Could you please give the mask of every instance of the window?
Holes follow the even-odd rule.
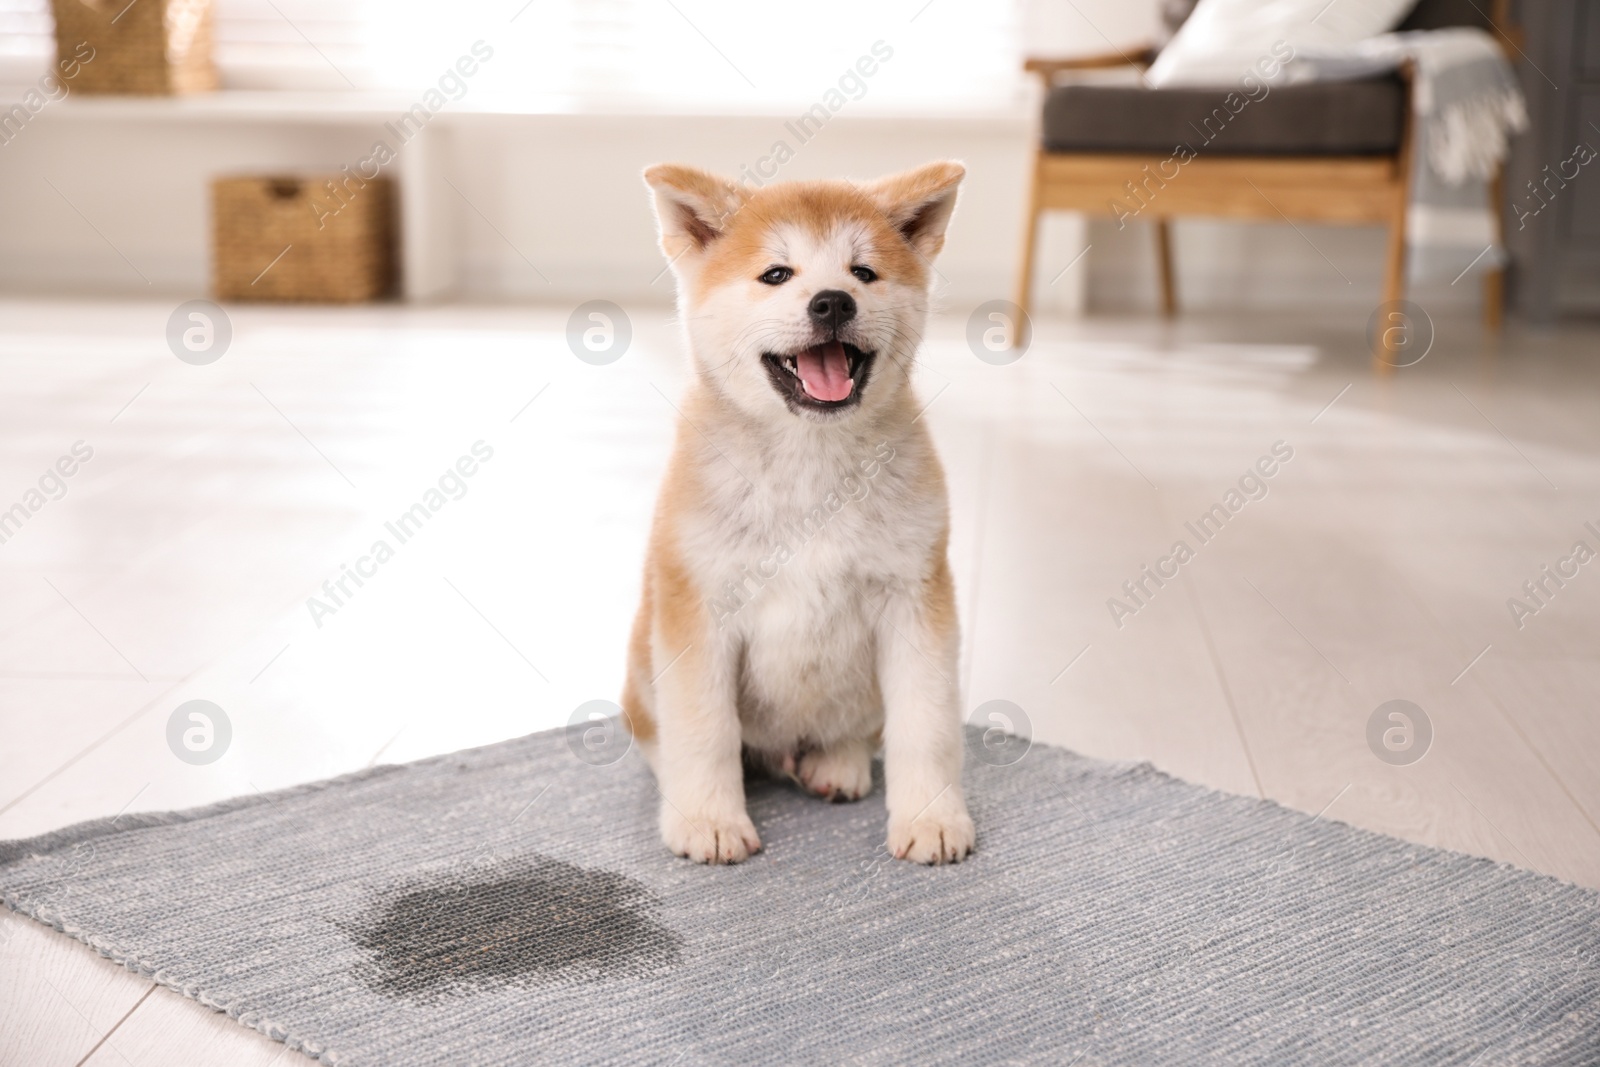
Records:
[[[1013,99],[1019,85],[1016,4],[1005,0],[906,0],[868,5],[857,0],[816,0],[782,7],[725,0],[215,0],[215,54],[225,88],[422,91],[480,39],[494,49],[494,58],[472,82],[478,106],[522,108],[649,105],[727,111],[807,108],[835,89],[875,109],[965,109]],[[49,0],[0,0],[0,81],[31,82],[47,69],[53,49]]]
[[[8,84],[31,83],[44,73],[53,55],[52,21],[47,0],[0,0],[0,81]]]

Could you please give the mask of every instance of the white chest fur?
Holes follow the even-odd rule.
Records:
[[[740,716],[746,743],[764,751],[782,751],[875,734],[882,726],[882,700],[877,681],[875,623],[888,590],[913,588],[923,579],[930,555],[944,529],[946,504],[931,445],[920,426],[893,441],[868,434],[783,442],[741,451],[742,470],[725,460],[704,505],[685,530],[685,548],[720,638],[734,648],[740,667]]]

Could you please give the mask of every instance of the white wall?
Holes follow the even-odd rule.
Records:
[[[462,174],[461,192],[497,224],[551,281],[548,286],[470,207],[460,216],[461,272],[465,291],[511,297],[538,296],[549,290],[564,296],[670,294],[670,278],[661,277],[662,259],[654,243],[654,227],[640,173],[650,162],[681,161],[731,175],[767,154],[775,139],[794,140],[774,118],[582,118],[519,120],[507,126],[475,122],[457,134],[459,157],[480,163]],[[839,115],[782,169],[778,178],[870,177],[940,158],[961,158],[970,167],[956,226],[937,266],[947,280],[947,299],[976,302],[1004,295],[1010,283],[1025,177],[1025,123],[1021,120],[887,120]]]
[[[1160,25],[1158,0],[1023,0],[1021,7],[1022,37],[1026,53],[1040,55],[1064,55],[1104,53],[1155,40]]]
[[[208,285],[208,179],[215,174],[328,169],[363,158],[382,126],[374,121],[340,126],[244,121],[135,121],[53,116],[49,109],[0,151],[0,287],[15,291],[198,294]],[[670,296],[670,281],[657,278],[662,265],[640,171],[650,163],[675,159],[730,173],[766,154],[783,131],[781,119],[637,116],[461,116],[442,145],[443,184],[433,201],[453,227],[460,295],[470,299],[514,299]],[[959,218],[941,266],[952,299],[977,301],[1005,294],[1010,284],[1023,188],[1027,123],[1022,118],[946,121],[858,118],[841,113],[782,169],[780,177],[871,176],[941,157],[964,158],[972,170]],[[402,164],[415,146],[400,149]]]

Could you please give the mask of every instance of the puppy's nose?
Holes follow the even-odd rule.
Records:
[[[814,324],[836,330],[855,317],[857,308],[853,297],[844,291],[836,290],[825,290],[816,294],[810,302],[809,312]]]

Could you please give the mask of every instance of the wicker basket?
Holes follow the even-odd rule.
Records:
[[[167,95],[209,91],[218,88],[217,72],[212,59],[212,6],[208,0],[73,0],[52,0],[58,62],[82,57],[78,51],[85,42],[93,49],[93,61],[85,62],[73,83],[74,91],[94,94]]]
[[[264,176],[220,178],[213,182],[213,287],[220,300],[326,303],[355,303],[375,300],[391,294],[396,279],[395,196],[391,180],[380,178],[365,181],[348,174],[307,176]]]

